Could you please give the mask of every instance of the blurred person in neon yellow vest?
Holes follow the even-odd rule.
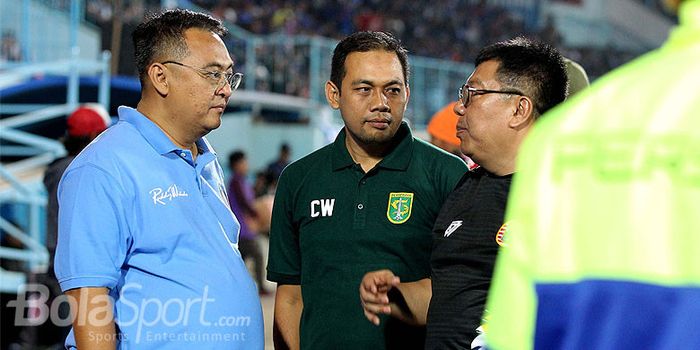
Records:
[[[671,7],[679,6],[679,24],[662,47],[639,58],[601,78],[581,93],[551,111],[538,123],[523,144],[506,215],[511,224],[505,238],[506,246],[500,253],[488,302],[486,339],[490,349],[700,349],[700,333],[696,328],[700,320],[700,235],[692,225],[700,210],[700,122],[696,111],[700,93],[700,0],[668,1]]]

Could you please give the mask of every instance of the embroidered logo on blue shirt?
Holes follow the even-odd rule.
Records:
[[[165,191],[160,187],[150,190],[149,193],[152,197],[154,204],[155,205],[159,204],[163,205],[167,205],[166,204],[165,200],[171,201],[176,198],[181,197],[187,197],[189,196],[185,191],[178,188],[174,183],[173,185],[169,186]]]

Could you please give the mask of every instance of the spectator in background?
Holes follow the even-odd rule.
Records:
[[[231,177],[228,188],[228,198],[231,209],[236,216],[240,224],[239,239],[239,249],[244,260],[252,258],[254,266],[254,277],[260,294],[266,294],[263,286],[264,278],[264,271],[263,248],[260,244],[258,237],[259,226],[258,221],[260,217],[255,207],[253,188],[247,183],[247,177],[249,168],[247,158],[244,152],[240,150],[236,150],[229,155],[229,168],[231,171]]]
[[[430,136],[430,142],[434,145],[450,153],[460,156],[462,155],[460,149],[460,140],[456,137],[457,128],[456,130],[458,116],[454,112],[454,106],[457,102],[452,102],[433,115],[427,126],[427,131]]]
[[[267,171],[258,171],[255,176],[255,180],[253,186],[255,197],[257,198],[270,193],[274,193],[274,188],[276,184],[276,179],[273,179],[272,175]]]
[[[16,62],[22,60],[21,48],[15,34],[13,30],[7,30],[3,32],[2,37],[0,44],[0,62],[6,61],[11,62]]]
[[[470,170],[474,169],[479,166],[460,151],[460,139],[456,136],[458,116],[453,110],[457,102],[452,102],[433,115],[427,126],[427,131],[430,136],[430,142],[434,145],[465,160]]]
[[[567,97],[567,99],[572,96],[576,94],[589,86],[589,79],[585,70],[580,64],[572,60],[565,57],[564,60],[566,67],[567,76],[569,80],[569,87]]]
[[[258,171],[255,178],[255,182],[253,187],[255,195],[255,202],[254,206],[258,215],[258,232],[264,236],[269,236],[272,210],[277,183],[277,179],[273,178],[271,174],[266,171]],[[266,249],[263,253],[267,254]],[[266,240],[261,238],[263,241]]]
[[[266,171],[270,174],[273,179],[277,180],[284,169],[290,163],[291,151],[290,146],[286,143],[282,143],[279,150],[278,158],[269,164]]]
[[[700,119],[696,108],[700,97],[700,0],[680,1],[680,25],[672,31],[664,46],[610,73],[570,101],[553,110],[525,141],[518,164],[518,179],[514,183],[506,217],[512,223],[508,245],[499,256],[489,297],[488,346],[492,349],[700,349],[700,273],[698,267],[700,235],[693,225],[700,211]]]
[[[107,111],[100,104],[86,104],[77,108],[66,120],[67,127],[65,136],[62,141],[67,153],[64,157],[54,160],[47,168],[43,181],[48,193],[47,216],[47,247],[50,257],[48,274],[55,279],[53,268],[57,238],[58,222],[58,204],[57,191],[59,182],[65,170],[77,155],[104,130],[112,123]]]
[[[110,125],[111,121],[107,111],[100,104],[83,104],[67,117],[66,122],[67,126],[65,135],[62,142],[67,152],[66,156],[56,159],[48,166],[44,175],[43,182],[47,191],[48,202],[46,212],[46,245],[49,255],[49,264],[47,272],[30,275],[30,282],[47,286],[49,294],[45,304],[51,308],[52,301],[62,293],[54,272],[54,259],[56,250],[58,223],[58,204],[57,191],[59,182],[65,170],[77,155],[102,132]],[[49,319],[43,324],[35,326],[25,326],[20,333],[20,338],[24,346],[29,349],[33,349],[46,346],[53,347],[62,346],[71,326],[58,326]],[[59,308],[59,316],[62,320],[67,318],[69,311],[67,304],[62,303]]]
[[[277,185],[277,179],[275,179],[266,171],[259,171],[256,173],[255,182],[253,186],[255,197],[255,204],[254,206],[258,215],[258,232],[267,237],[269,234],[271,222],[271,216],[275,193]],[[263,253],[267,253],[266,249]]]

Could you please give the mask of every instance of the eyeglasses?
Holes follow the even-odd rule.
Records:
[[[174,64],[194,70],[207,79],[208,79],[216,84],[216,91],[222,88],[228,83],[232,90],[236,90],[239,86],[242,80],[243,74],[239,73],[227,72],[211,71],[195,67],[189,65],[174,61],[165,61],[160,64]]]
[[[473,95],[480,95],[492,93],[503,94],[511,94],[516,95],[525,96],[522,92],[513,89],[507,90],[497,90],[477,89],[472,87],[465,83],[459,90],[459,101],[466,107],[469,103]]]

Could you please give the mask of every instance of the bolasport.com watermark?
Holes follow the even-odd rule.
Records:
[[[205,286],[201,296],[193,298],[145,298],[131,301],[126,295],[137,295],[142,286],[138,284],[126,284],[120,289],[119,302],[120,317],[116,322],[120,329],[129,331],[129,335],[122,333],[111,335],[100,333],[88,333],[90,339],[98,342],[119,340],[137,344],[141,342],[230,342],[246,340],[246,329],[251,326],[252,320],[251,316],[222,316],[214,320],[206,319],[207,308],[213,308],[214,298],[209,297],[209,287]],[[41,284],[27,284],[20,287],[17,299],[8,302],[7,306],[15,309],[14,322],[16,326],[39,326],[49,321],[58,326],[69,326],[74,324],[79,326],[92,325],[97,327],[109,325],[113,321],[114,299],[108,295],[94,296],[88,301],[87,290],[82,289],[79,300],[69,295],[64,294],[50,300],[49,288]],[[65,312],[67,306],[71,309],[91,310],[77,315],[72,312]],[[192,328],[196,331],[180,331]]]

